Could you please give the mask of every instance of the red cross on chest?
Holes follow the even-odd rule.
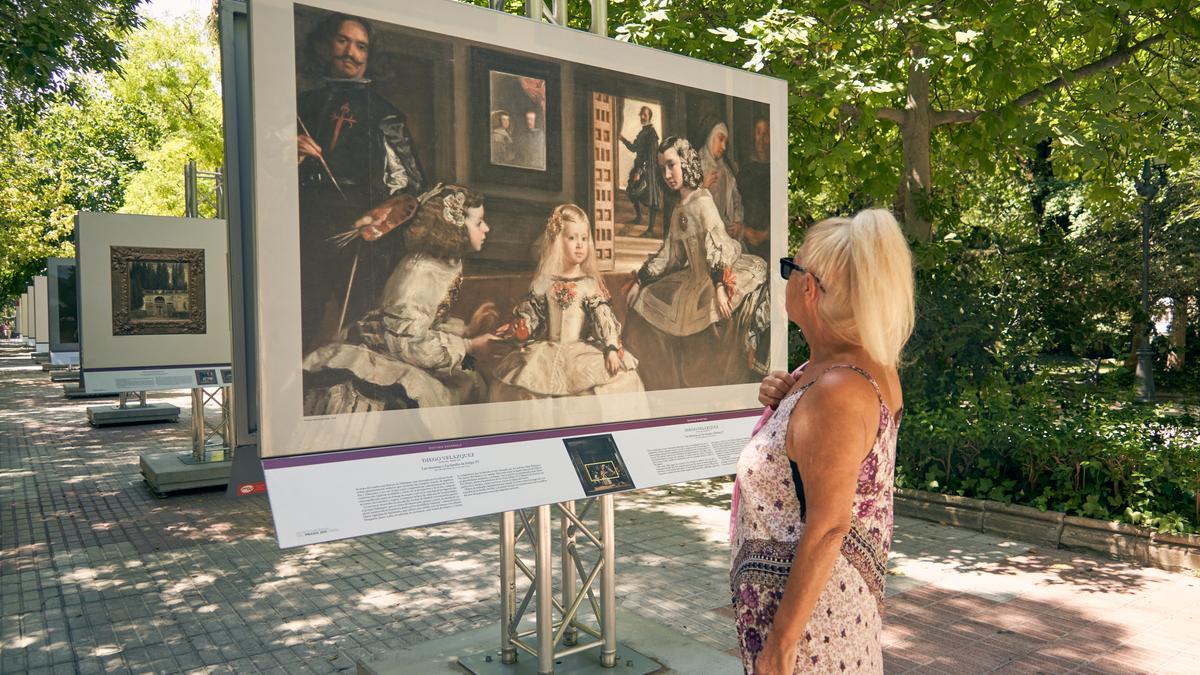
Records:
[[[334,124],[334,128],[332,138],[329,147],[330,152],[336,147],[343,124],[351,128],[358,122],[352,113],[348,102],[344,102],[336,112],[330,114],[330,119]]]

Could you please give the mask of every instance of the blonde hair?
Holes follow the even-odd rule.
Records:
[[[547,285],[552,277],[562,274],[564,257],[561,236],[567,222],[583,225],[589,234],[587,246],[589,253],[581,265],[583,273],[596,281],[601,292],[607,296],[607,289],[600,274],[596,260],[594,238],[591,228],[590,221],[584,211],[577,205],[570,203],[556,206],[547,221],[546,227],[538,241],[539,261],[532,285],[536,288]]]
[[[914,278],[911,252],[897,222],[890,212],[882,209],[866,209],[851,218],[831,218],[818,222],[808,230],[798,256],[799,260],[820,278],[825,291],[818,301],[817,312],[837,337],[864,348],[873,360],[888,367],[898,367],[901,353],[912,332],[914,323]]]

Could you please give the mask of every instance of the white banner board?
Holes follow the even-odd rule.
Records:
[[[756,396],[762,373],[786,363],[786,326],[776,260],[787,252],[787,92],[785,82],[455,2],[420,0],[256,0],[250,7],[252,117],[254,145],[255,313],[258,438],[281,544],[294,545],[581,497],[599,484],[626,490],[730,473],[758,408]]]
[[[76,245],[78,254],[80,334],[80,364],[86,392],[124,392],[218,386],[222,370],[230,369],[230,325],[228,303],[227,236],[224,221],[105,213],[81,213],[76,216]]]

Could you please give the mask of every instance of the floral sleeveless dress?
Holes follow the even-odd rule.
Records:
[[[838,365],[825,369],[848,368],[868,378],[880,400],[880,423],[875,443],[860,465],[850,533],[844,539],[830,577],[821,594],[796,649],[796,672],[883,673],[881,635],[886,563],[892,540],[895,449],[899,422],[888,409],[872,375],[851,365]],[[747,674],[754,672],[754,661],[766,642],[792,566],[796,544],[805,528],[784,440],[791,412],[811,383],[789,394],[741,453],[736,469],[741,503],[734,516],[732,545],[731,588],[743,665]]]

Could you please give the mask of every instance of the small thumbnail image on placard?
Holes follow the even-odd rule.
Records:
[[[233,384],[233,376],[232,369],[221,369],[221,380],[222,384]]]
[[[624,463],[617,446],[611,434],[593,436],[562,439],[587,496],[607,493],[635,489],[634,484]]]
[[[216,372],[214,369],[195,370],[196,381],[199,386],[213,386],[218,384]]]

